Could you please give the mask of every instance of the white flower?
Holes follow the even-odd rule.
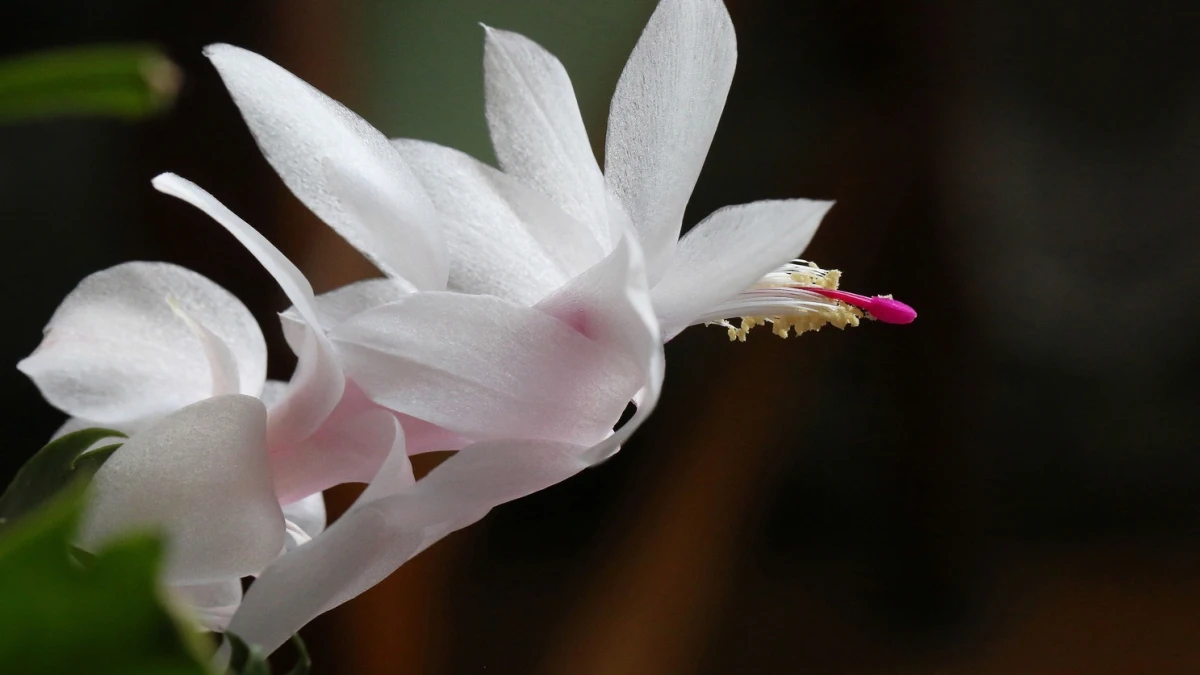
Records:
[[[90,275],[67,296],[50,320],[39,348],[18,364],[51,403],[73,416],[59,433],[90,426],[105,426],[131,433],[131,438],[102,466],[93,483],[93,497],[82,536],[83,545],[94,545],[117,533],[144,526],[160,526],[170,535],[165,580],[182,593],[212,628],[230,617],[202,603],[213,601],[224,607],[241,595],[240,577],[259,572],[283,551],[310,540],[324,529],[324,504],[319,490],[342,482],[371,480],[393,444],[395,431],[390,415],[381,421],[376,406],[342,397],[343,377],[332,360],[325,336],[301,323],[292,330],[301,360],[296,375],[289,384],[265,380],[266,352],[262,334],[248,310],[231,294],[197,273],[166,263],[132,262]],[[360,461],[344,461],[351,454]]]
[[[441,215],[451,249],[450,286],[535,302],[611,250],[629,222],[643,251],[654,310],[668,339],[690,324],[722,323],[741,339],[752,325],[771,321],[780,335],[815,329],[826,323],[855,326],[864,314],[887,322],[908,323],[916,314],[891,298],[868,298],[836,290],[838,276],[796,260],[833,203],[800,199],[763,201],[717,210],[680,239],[682,216],[712,141],[735,69],[736,42],[729,16],[720,0],[663,0],[655,10],[621,74],[610,108],[603,173],[595,160],[566,71],[555,57],[523,35],[486,28],[485,59],[486,114],[495,151],[505,176],[455,150],[417,141],[401,140],[393,142],[426,187]],[[504,218],[506,209],[525,221],[536,246],[481,223]],[[497,267],[496,250],[511,250],[516,261],[507,275],[478,271]],[[550,199],[569,219],[535,202],[530,190]],[[728,321],[747,316],[740,328]],[[575,238],[567,243],[567,225]]]
[[[353,508],[319,537],[273,563],[252,587],[231,623],[231,630],[271,651],[309,619],[362,592],[446,533],[477,520],[496,504],[536,491],[611,455],[655,406],[663,377],[662,343],[690,324],[721,322],[738,338],[754,325],[770,321],[779,333],[856,324],[863,315],[903,324],[915,316],[909,308],[887,298],[868,298],[836,290],[838,275],[791,260],[804,249],[831,203],[806,200],[766,201],[719,210],[680,239],[682,215],[715,131],[735,65],[735,41],[728,15],[718,0],[664,0],[654,14],[622,74],[610,114],[605,171],[594,160],[567,75],[555,58],[521,35],[488,29],[485,59],[488,121],[503,172],[437,145],[405,140],[390,142],[362,119],[261,56],[221,44],[207,50],[270,164],[302,202],[380,266],[390,280],[365,282],[317,299],[284,318],[289,333],[297,317],[328,332],[329,347],[355,388],[400,417],[407,431],[424,423],[462,441],[459,452],[422,480],[413,482],[407,454],[435,448],[398,432],[388,459]],[[197,187],[169,174],[156,179],[156,186],[201,208],[241,239],[271,269],[268,246],[250,227]],[[614,433],[613,426],[632,397],[639,403],[635,417]]]

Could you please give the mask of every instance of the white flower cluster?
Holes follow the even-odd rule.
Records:
[[[56,311],[37,350],[19,365],[52,404],[72,416],[66,428],[101,426],[127,431],[131,437],[98,471],[81,544],[87,548],[131,527],[158,526],[170,534],[166,581],[212,628],[229,630],[271,652],[310,619],[371,587],[441,537],[480,519],[494,506],[550,486],[612,455],[655,407],[664,374],[663,343],[688,326],[746,316],[811,327],[842,315],[864,316],[852,296],[805,291],[820,284],[789,273],[832,203],[802,199],[758,202],[720,209],[680,238],[682,216],[709,148],[734,74],[737,49],[732,24],[721,0],[662,0],[628,60],[611,103],[603,170],[592,152],[568,75],[556,57],[521,35],[490,28],[485,31],[486,114],[500,169],[431,142],[387,138],[361,118],[264,57],[229,45],[206,49],[265,156],[297,198],[378,266],[385,276],[316,296],[302,273],[260,234],[204,190],[172,173],[156,177],[153,186],[202,210],[237,238],[275,278],[293,305],[281,319],[299,363],[289,383],[267,381],[265,344],[258,325],[240,301],[204,277],[168,263],[131,262],[85,278]],[[321,490],[350,481],[369,485],[350,510],[326,529]],[[458,451],[421,480],[414,480],[409,456],[435,450]],[[638,406],[632,420],[613,431],[630,400]],[[241,578],[257,577],[243,598]]]

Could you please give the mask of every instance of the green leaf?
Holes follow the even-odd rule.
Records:
[[[0,121],[67,116],[94,115],[133,119],[139,119],[163,110],[172,103],[179,88],[181,76],[177,67],[157,49],[144,45],[108,45],[69,48],[12,57],[0,61]]]
[[[127,438],[125,434],[110,429],[90,428],[67,434],[47,444],[22,466],[0,499],[0,521],[6,522],[18,518],[45,503],[69,484],[77,479],[89,481],[103,462],[120,445],[109,445],[91,452],[85,452],[100,440],[114,437]]]
[[[271,675],[267,657],[257,645],[249,645],[234,633],[224,633],[225,637],[230,641],[230,663],[227,675]]]
[[[270,667],[266,656],[258,646],[248,644],[234,633],[224,633],[230,644],[230,664],[226,675],[270,675]],[[294,634],[290,640],[297,653],[297,660],[292,669],[288,671],[288,675],[308,675],[311,668],[311,660],[304,642],[299,634]]]
[[[297,662],[289,672],[288,675],[308,675],[312,664],[307,648],[301,636],[297,633],[292,636],[291,640],[298,654]]]
[[[98,551],[84,566],[74,561],[69,553],[82,508],[82,489],[72,489],[15,525],[0,540],[0,658],[4,671],[29,675],[208,675],[197,634],[184,627],[163,601],[156,582],[162,550],[160,542],[152,536],[138,536],[120,540]]]

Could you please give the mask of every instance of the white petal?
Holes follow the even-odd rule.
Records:
[[[308,331],[298,352],[299,362],[284,398],[271,409],[271,443],[296,443],[315,431],[341,398],[344,382],[333,348],[323,332],[311,286],[301,272],[277,249],[259,233],[208,193],[192,183],[173,174],[160,174],[152,182],[156,189],[190,203],[211,217],[237,238],[273,276],[305,322],[315,328]]]
[[[569,444],[510,440],[474,444],[450,458],[414,486],[375,491],[374,483],[345,516],[333,524],[320,538],[278,560],[253,584],[229,629],[270,652],[311,619],[369,589],[408,560],[446,534],[477,521],[498,504],[530,494],[568,478],[586,466],[577,457],[583,449]]]
[[[178,411],[129,439],[102,466],[91,483],[92,494],[81,535],[81,544],[90,549],[111,538],[137,529],[160,528],[167,534],[166,578],[169,583],[193,584],[220,581],[258,573],[277,556],[283,545],[284,519],[273,489],[266,449],[266,411],[258,399],[240,394],[207,399]]]
[[[432,143],[401,139],[392,143],[421,179],[441,217],[450,253],[450,273],[448,286],[452,290],[503,297],[519,304],[532,305],[564,282],[597,262],[602,256],[601,249],[587,229],[544,196],[507,175],[461,152]]]
[[[322,493],[318,492],[302,499],[283,506],[283,513],[286,524],[285,550],[290,550],[310,541],[322,532],[326,526],[326,510],[325,503]]]
[[[198,273],[167,263],[132,262],[87,276],[64,300],[50,320],[41,346],[17,366],[34,381],[49,402],[70,414],[106,424],[117,424],[162,415],[211,395],[213,389],[212,364],[198,336],[171,309],[172,300],[208,332],[237,364],[239,391],[257,396],[265,378],[266,350],[262,335],[252,315],[234,296]]]
[[[493,144],[501,168],[552,199],[568,214],[587,226],[603,249],[608,250],[620,234],[612,232],[608,223],[605,183],[585,130],[569,77],[560,62],[542,47],[518,34],[486,27],[484,63],[486,116]]]
[[[605,174],[610,185],[622,199],[632,219],[646,257],[649,281],[654,285],[665,269],[680,233],[682,217],[714,135],[734,73],[736,61],[736,39],[731,21],[721,0],[662,0],[650,19],[622,72],[611,104],[605,154]]]
[[[711,308],[749,288],[766,274],[800,255],[807,246],[824,216],[834,202],[795,199],[762,201],[719,209],[693,228],[682,240],[670,267],[652,291],[653,302],[668,337],[672,337]]]
[[[322,493],[318,492],[300,500],[284,505],[282,509],[285,518],[294,524],[307,534],[310,538],[314,538],[325,530],[327,519],[325,501]]]
[[[170,594],[179,602],[188,607],[206,630],[218,632],[224,631],[238,608],[243,596],[241,581],[236,579],[193,585],[178,585],[167,587]]]
[[[360,315],[330,332],[348,374],[377,404],[440,426],[473,439],[532,438],[590,444],[606,436],[641,382],[637,368],[624,356],[588,338],[562,322],[536,309],[519,307],[498,298],[447,293],[419,293]]]
[[[210,396],[217,396],[235,393],[239,393],[240,386],[237,360],[230,347],[220,338],[199,321],[194,318],[171,297],[168,303],[176,315],[187,325],[201,345],[209,362],[210,376]]]
[[[236,47],[217,44],[204,50],[219,72],[265,156],[296,197],[388,274],[403,278],[419,289],[443,289],[447,275],[447,255],[431,204],[411,172],[380,132],[354,113],[264,57]]]
[[[398,300],[411,292],[393,279],[387,278],[375,278],[352,283],[335,290],[316,296],[315,307],[321,326],[327,329],[337,325],[366,310]],[[299,353],[305,329],[307,325],[294,307],[290,307],[280,315],[285,338],[294,353]]]
[[[665,359],[661,330],[650,300],[641,251],[631,234],[627,234],[606,259],[539,304],[538,308],[573,326],[594,340],[627,355],[641,370],[642,382],[636,414],[612,436],[585,455],[585,460],[592,463],[606,459],[635,431],[656,406],[665,374]]]

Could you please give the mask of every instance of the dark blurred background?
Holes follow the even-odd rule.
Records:
[[[726,111],[685,222],[690,225],[718,206],[790,195],[839,200],[805,257],[845,271],[843,289],[896,294],[921,312],[910,328],[873,325],[782,341],[764,331],[731,345],[722,330],[693,328],[669,344],[667,389],[658,411],[617,458],[566,483],[504,507],[416,559],[379,587],[314,622],[305,631],[320,673],[646,675],[742,673],[889,674],[1200,673],[1200,486],[1197,279],[1200,151],[1200,4],[1179,2],[727,0],[739,37],[739,65]],[[595,145],[602,146],[607,103],[626,56],[654,5],[652,0],[373,1],[111,2],[6,0],[0,7],[0,53],[131,38],[161,44],[187,76],[175,109],[150,122],[56,121],[0,128],[0,268],[7,315],[0,372],[7,439],[0,467],[6,479],[62,420],[12,366],[37,345],[41,328],[64,295],[88,273],[131,259],[168,260],[200,271],[240,296],[260,318],[272,349],[271,375],[285,378],[293,365],[273,315],[287,304],[267,274],[220,228],[148,186],[156,172],[173,170],[207,187],[286,251],[323,291],[374,272],[294,200],[262,159],[200,48],[219,40],[258,50],[355,109],[389,135],[428,138],[491,159],[482,110],[480,21],[525,33],[558,55],[571,73]],[[329,496],[335,510],[353,497],[346,489]]]

